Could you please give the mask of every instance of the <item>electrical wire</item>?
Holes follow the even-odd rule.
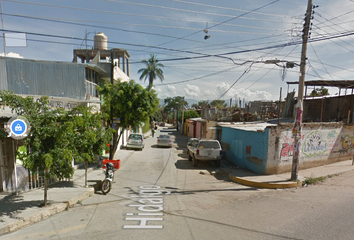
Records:
[[[219,100],[233,87],[245,74],[249,72],[253,64],[252,62],[249,67],[242,73],[230,87],[216,100]]]
[[[73,7],[57,5],[40,3],[28,2],[21,1],[15,0],[1,0],[8,2],[25,4],[41,6],[59,8],[63,8],[67,9],[84,11],[99,12],[104,13],[121,15],[130,16],[140,17],[155,18],[159,19],[176,20],[181,21],[181,19],[178,19],[160,16],[154,15],[134,14],[130,13],[118,12],[103,10],[85,8]],[[285,22],[274,21],[267,19],[262,19],[252,18],[242,17],[242,19],[253,20],[257,21],[266,22],[284,23]],[[235,16],[229,15],[223,15],[223,17],[233,17]],[[258,9],[256,9],[251,11],[251,12],[256,10]],[[279,1],[281,0],[276,0]]]
[[[333,80],[333,78],[329,72],[328,71],[324,64],[323,64],[316,51],[312,45],[312,43],[309,43],[309,44],[311,47],[317,58],[320,62],[325,70],[332,80]]]
[[[273,67],[258,79],[248,87],[244,89],[244,90],[239,93],[238,94],[238,95],[244,92],[250,88],[255,84],[258,82],[271,72],[276,66]],[[293,51],[291,51],[287,54],[289,55],[299,46],[295,46],[292,50]],[[284,60],[286,57],[283,58],[283,59]]]
[[[226,10],[231,10],[235,11],[248,12],[248,13],[252,11],[241,9],[228,7],[224,7],[212,5],[199,3],[185,1],[177,0],[170,0],[168,1],[183,3],[187,4],[200,6],[214,8]],[[289,16],[285,15],[279,15],[266,13],[256,12],[251,12],[254,14],[270,16],[276,17],[289,18]]]
[[[233,17],[232,15],[220,14],[216,13],[204,12],[190,10],[177,8],[167,7],[159,5],[154,5],[142,3],[137,3],[129,2],[114,0],[100,0],[103,1],[117,3],[133,5],[137,6],[150,7],[164,9],[182,12],[185,12],[195,14],[199,14],[215,16],[228,17]],[[251,13],[253,13],[252,9],[251,11],[241,10],[237,10],[239,11],[246,12],[246,14]],[[261,15],[274,16],[271,14],[263,14]],[[284,16],[284,15],[281,17],[288,18],[288,16]],[[279,16],[275,15],[274,17],[280,17],[280,14]],[[266,21],[271,21],[267,19]],[[261,20],[265,20],[263,19],[258,19]],[[257,12],[253,12],[255,13],[257,13]]]
[[[155,86],[171,85],[178,84],[182,83],[189,82],[197,80],[208,77],[212,76],[225,72],[229,71],[235,68],[235,66],[232,67],[224,70],[223,70],[210,74],[209,74],[195,78],[187,80],[180,81],[176,82],[161,84],[156,84]]]
[[[280,0],[276,0],[272,2],[259,7],[249,12],[236,16],[224,21],[213,25],[210,27],[208,27],[208,29],[215,28],[215,27],[226,23],[230,21],[234,20],[238,18],[242,18],[243,16],[252,12],[254,12],[260,9],[264,8],[273,4],[279,1]],[[200,30],[200,31],[195,32],[191,34],[186,35],[180,38],[181,39],[186,39],[184,38],[189,37],[198,33],[202,32],[204,30]],[[157,45],[158,46],[164,45],[170,43],[177,41],[179,39],[175,40],[174,40]]]
[[[93,27],[113,30],[117,30],[127,32],[159,36],[170,38],[179,38],[173,36],[167,35],[148,32],[139,31],[116,28],[96,25],[84,24],[69,22],[68,21],[75,21],[94,22],[108,24],[124,25],[131,26],[135,26],[150,27],[175,29],[194,30],[199,30],[199,28],[183,27],[176,26],[160,25],[137,24],[133,24],[117,22],[105,22],[71,19],[65,19],[66,21],[62,19],[54,18],[46,18],[27,15],[13,14],[3,13],[3,15],[15,17],[25,18],[38,20],[54,22],[73,25]],[[274,35],[276,34],[266,33],[250,32],[234,31],[218,30],[214,30],[215,32],[226,33],[248,34],[255,35],[278,36],[280,34]],[[286,31],[284,30],[271,28],[257,27],[243,25],[229,24],[229,26],[241,27],[248,28],[265,30],[282,31]],[[193,40],[189,39],[184,39],[184,40],[202,43],[206,43],[202,41]]]

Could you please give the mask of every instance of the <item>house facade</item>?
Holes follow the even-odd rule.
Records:
[[[216,122],[214,121],[209,121],[205,119],[201,118],[189,118],[191,119],[186,119],[184,125],[184,129],[183,134],[191,138],[202,138],[215,139],[216,137]]]
[[[96,86],[103,81],[111,81],[111,68],[112,64],[109,62],[101,62],[99,57],[87,63],[47,61],[2,57],[0,57],[0,90],[7,90],[24,97],[29,96],[33,97],[34,101],[42,96],[48,96],[52,108],[59,108],[70,109],[80,105],[85,106],[92,106],[96,111],[100,111],[101,101],[99,94],[96,90]],[[0,140],[0,192],[25,191],[32,188],[40,187],[43,183],[43,179],[39,176],[28,172],[16,159],[15,153],[17,149],[16,144],[22,144],[10,138]],[[117,65],[113,67],[113,81],[121,80],[125,81],[129,81],[129,76]],[[9,108],[3,106],[0,110],[0,116],[1,128],[14,115]],[[119,129],[119,131],[123,131],[118,147],[125,143],[130,131]],[[16,173],[17,179],[14,178]],[[119,52],[123,50],[119,49]]]

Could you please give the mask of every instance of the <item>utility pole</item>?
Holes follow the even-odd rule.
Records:
[[[115,49],[111,49],[111,83],[113,87],[114,81],[114,67],[113,50]],[[114,155],[113,151],[114,141],[114,132],[112,135],[112,138],[110,146],[110,150],[109,159],[112,160],[113,160]],[[113,109],[112,102],[111,100],[110,117],[110,124],[113,129]]]
[[[184,97],[183,95],[182,106],[182,121],[181,126],[182,130],[181,128],[181,133],[184,134]]]
[[[302,50],[301,55],[300,72],[298,92],[297,102],[296,106],[296,110],[295,123],[293,131],[294,143],[293,158],[292,165],[291,180],[297,182],[298,178],[299,156],[300,148],[301,130],[302,116],[302,110],[304,90],[305,74],[305,70],[307,57],[306,56],[307,48],[307,44],[309,36],[310,24],[312,12],[312,0],[308,0],[308,4],[306,14],[303,32],[302,39]]]

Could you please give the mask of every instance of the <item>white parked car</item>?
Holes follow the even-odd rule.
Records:
[[[129,135],[127,143],[127,146],[126,146],[128,150],[131,149],[141,149],[141,151],[144,147],[144,136],[142,134],[138,133],[133,133]]]
[[[193,167],[197,167],[199,161],[213,161],[218,168],[221,165],[222,149],[220,144],[218,140],[210,139],[196,139],[198,140],[193,140],[190,147],[188,155],[188,159],[189,161],[193,161]]]
[[[172,147],[172,139],[170,135],[159,135],[161,136],[157,137],[157,145],[158,147],[163,146],[168,147]]]
[[[187,144],[187,155],[189,155],[189,151],[192,146],[193,141],[197,141],[199,139],[197,138],[190,138]]]

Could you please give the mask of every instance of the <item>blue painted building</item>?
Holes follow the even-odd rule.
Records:
[[[273,124],[246,124],[241,123],[239,124],[220,124],[222,134],[221,135],[221,141],[224,152],[224,157],[231,162],[237,165],[251,170],[258,173],[262,173],[266,172],[267,157],[268,153],[268,148],[269,130],[265,127]]]

